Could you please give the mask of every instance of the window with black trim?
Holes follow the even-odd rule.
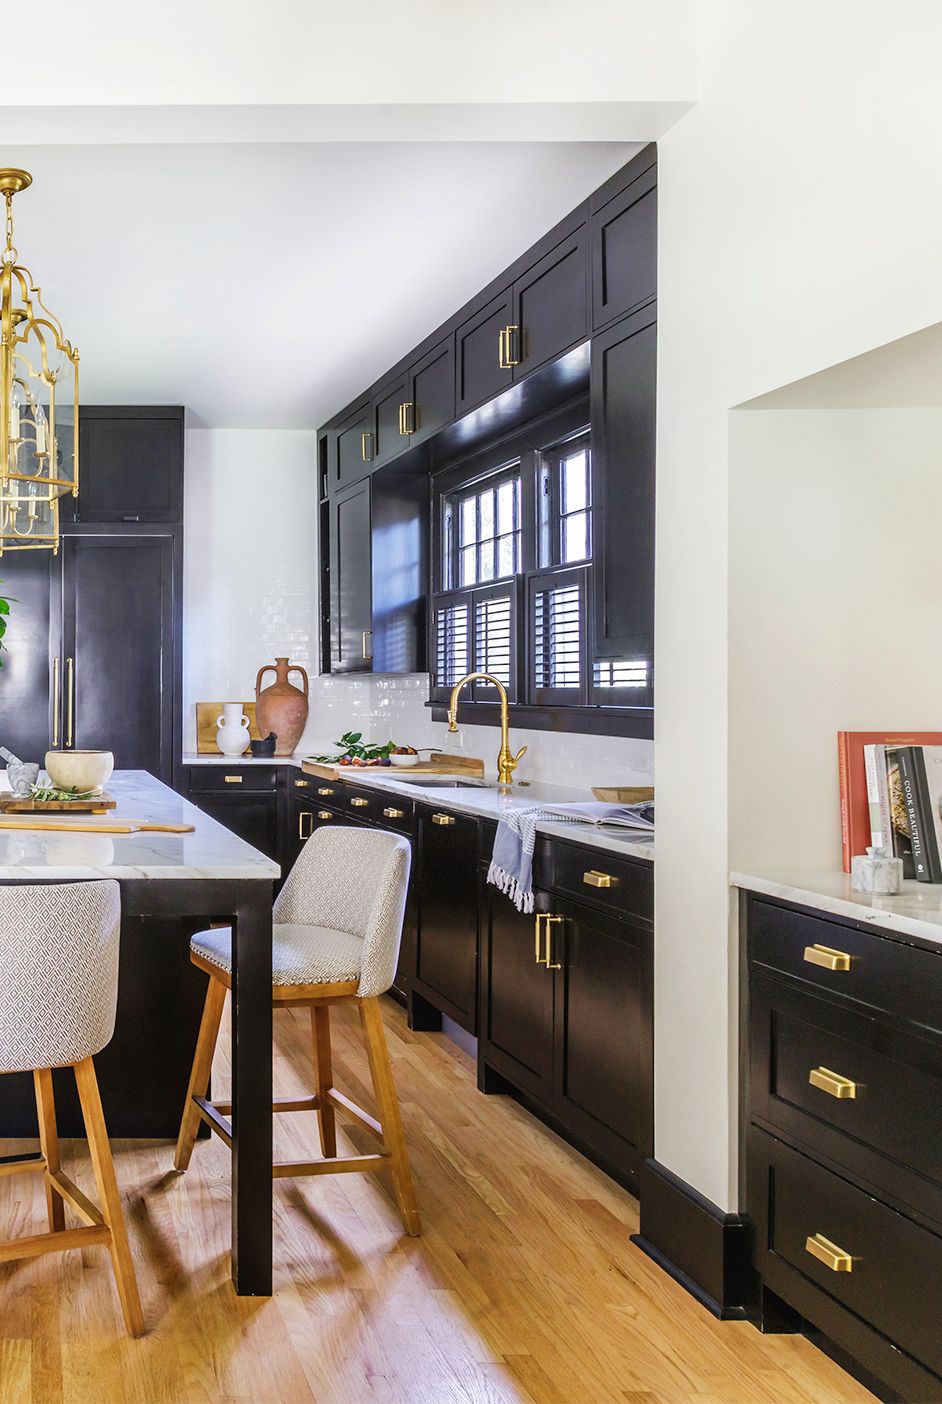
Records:
[[[613,709],[650,706],[650,659],[595,658],[592,649],[593,560],[591,435],[578,404],[485,451],[478,452],[439,471],[433,479],[432,609],[430,617],[431,703],[447,703],[452,687],[467,673],[487,672],[503,683],[512,704],[522,707]],[[475,680],[462,692],[462,703],[496,703],[495,686]]]

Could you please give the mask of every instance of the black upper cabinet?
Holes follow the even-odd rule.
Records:
[[[365,450],[370,457],[370,468],[374,469],[387,462],[408,447],[409,440],[403,431],[403,407],[407,399],[408,380],[405,374],[399,374],[384,384],[372,397],[370,435],[372,435]]]
[[[411,367],[409,381],[409,394],[405,404],[403,426],[407,432],[409,445],[416,444],[430,437],[455,418],[455,358],[453,337],[449,337],[436,346]]]
[[[456,412],[460,417],[513,384],[513,369],[511,364],[501,365],[501,340],[506,328],[513,323],[513,290],[509,288],[480,307],[458,329],[456,335]]]
[[[592,219],[593,267],[593,328],[599,328],[655,297],[657,290],[657,174],[655,167],[647,171],[595,213]]]
[[[61,602],[62,616],[61,640],[62,742],[67,747],[112,750],[117,769],[143,769],[170,784],[174,766],[174,646],[174,539],[172,535],[65,535],[62,544]]]
[[[79,440],[79,497],[63,499],[65,519],[85,523],[181,523],[183,511],[184,409],[173,407],[140,408],[88,406],[80,409]]]
[[[339,425],[329,445],[333,449],[330,476],[330,489],[334,490],[356,483],[369,473],[375,452],[374,428],[371,402],[363,402]]]
[[[372,664],[371,525],[370,480],[366,477],[362,482],[336,495],[330,505],[331,672],[370,671]]]
[[[652,659],[654,596],[656,401],[656,311],[652,305],[593,338],[590,388],[592,435],[594,556],[595,566],[595,658]]]
[[[514,312],[510,342],[511,359],[519,361],[514,370],[515,380],[528,375],[585,339],[588,334],[588,284],[587,229],[583,226],[542,258],[521,278],[515,282],[513,292]]]
[[[426,670],[427,649],[426,586],[428,570],[427,555],[429,508],[428,480],[423,474],[402,472],[403,465],[395,465],[374,474],[370,481],[371,513],[371,561],[372,583],[370,655],[374,672],[388,674],[421,672]]]

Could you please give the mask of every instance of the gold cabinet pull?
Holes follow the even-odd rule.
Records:
[[[305,779],[295,779],[294,782],[295,787],[300,788],[307,788],[309,785],[309,781]]]
[[[498,342],[498,358],[499,368],[504,369],[509,368],[505,353],[505,341],[507,328],[500,328]]]
[[[616,880],[609,874],[595,870],[591,870],[583,873],[583,880],[584,884],[597,889],[604,889],[611,888]]]
[[[808,1253],[834,1272],[851,1272],[853,1268],[853,1257],[848,1253],[818,1232],[806,1239],[805,1249]]]
[[[833,971],[850,971],[852,963],[852,955],[817,943],[804,949],[803,958],[805,962]]]
[[[312,812],[308,810],[303,810],[299,813],[298,820],[298,836],[300,840],[305,841],[310,837],[313,831],[314,820],[314,816]],[[305,819],[309,821],[306,833],[304,823]]]
[[[54,749],[58,748],[60,731],[60,661],[57,655],[53,660],[52,679],[53,701],[52,707],[53,719],[53,726],[52,745]]]
[[[536,913],[534,922],[535,930],[535,963],[539,965],[543,963],[543,957],[541,952],[542,922],[545,913]]]
[[[545,953],[543,962],[547,970],[557,970],[562,968],[561,963],[553,961],[552,940],[552,928],[562,924],[564,920],[563,916],[545,914]]]
[[[810,1070],[808,1080],[811,1085],[827,1093],[837,1099],[857,1099],[857,1083],[824,1067],[820,1066]]]
[[[316,811],[318,820],[323,821],[330,821],[334,816],[331,811],[325,810]]]
[[[384,817],[395,819],[400,818],[404,816],[404,811],[401,809],[393,807],[388,807],[383,810]]]
[[[328,787],[319,787],[316,793],[320,796],[327,796],[331,795],[335,792],[333,787],[326,786]]]
[[[450,815],[438,813],[432,813],[432,824],[440,826],[451,826],[455,824],[455,818]]]
[[[367,640],[372,634],[371,630],[361,631],[361,655],[365,661],[370,659],[372,655],[367,646]]]
[[[373,443],[373,434],[369,431],[363,431],[361,434],[361,457],[363,462],[371,462],[374,456]]]
[[[70,656],[66,661],[67,683],[67,692],[66,701],[67,705],[65,746],[70,749],[73,745],[74,735],[74,660]]]
[[[353,797],[350,802],[351,807],[367,807],[369,803],[367,799],[360,797]]]
[[[415,432],[414,402],[410,401],[406,401],[399,405],[399,431],[401,436],[409,436]]]

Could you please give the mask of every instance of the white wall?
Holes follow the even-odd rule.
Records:
[[[659,150],[659,440],[656,639],[657,678],[655,762],[658,794],[656,889],[656,1157],[724,1209],[736,1206],[735,936],[729,922],[727,643],[728,577],[728,410],[746,399],[942,318],[942,183],[934,177],[942,159],[942,98],[936,60],[942,40],[942,8],[931,0],[847,4],[834,0],[713,0],[701,7],[701,82],[698,106],[663,137]],[[830,605],[839,616],[846,604],[842,589]]]
[[[882,410],[742,411],[731,415],[730,452],[729,706],[730,722],[730,864],[735,869],[840,867],[841,847],[835,734],[837,730],[934,729],[942,723],[942,650],[937,646],[940,618],[938,571],[942,517],[942,410],[886,409]]]
[[[186,430],[184,601],[184,747],[195,751],[195,701],[252,700],[257,669],[281,654],[317,673],[316,439],[310,431]]]

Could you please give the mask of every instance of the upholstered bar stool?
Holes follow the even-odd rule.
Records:
[[[397,966],[411,855],[407,840],[397,835],[346,826],[335,830],[318,829],[309,837],[274,905],[272,996],[275,1007],[311,1007],[315,1094],[308,1098],[275,1100],[275,1113],[316,1110],[322,1157],[304,1161],[275,1162],[272,1173],[277,1179],[338,1172],[389,1171],[406,1233],[418,1235],[420,1222],[378,997],[389,989]],[[187,1169],[201,1118],[230,1146],[232,1142],[231,1103],[208,1101],[206,1094],[227,989],[231,987],[231,928],[223,927],[198,933],[191,941],[191,960],[211,977],[175,1157],[176,1169]],[[339,1003],[356,1003],[363,1030],[379,1118],[375,1118],[333,1086],[329,1010]],[[380,1139],[380,1150],[376,1154],[337,1156],[336,1114],[339,1110]]]
[[[145,1327],[92,1057],[110,1042],[114,1028],[117,995],[120,923],[120,890],[117,881],[98,881],[68,884],[0,886],[0,1073],[33,1072],[39,1126],[40,1154],[0,1159],[0,1175],[31,1171],[44,1175],[49,1231],[0,1243],[0,1262],[97,1245],[108,1246],[127,1330],[137,1337]],[[51,1069],[73,1067],[100,1201],[99,1208],[63,1173],[59,1153]],[[83,1226],[66,1228],[64,1212],[67,1203]]]

